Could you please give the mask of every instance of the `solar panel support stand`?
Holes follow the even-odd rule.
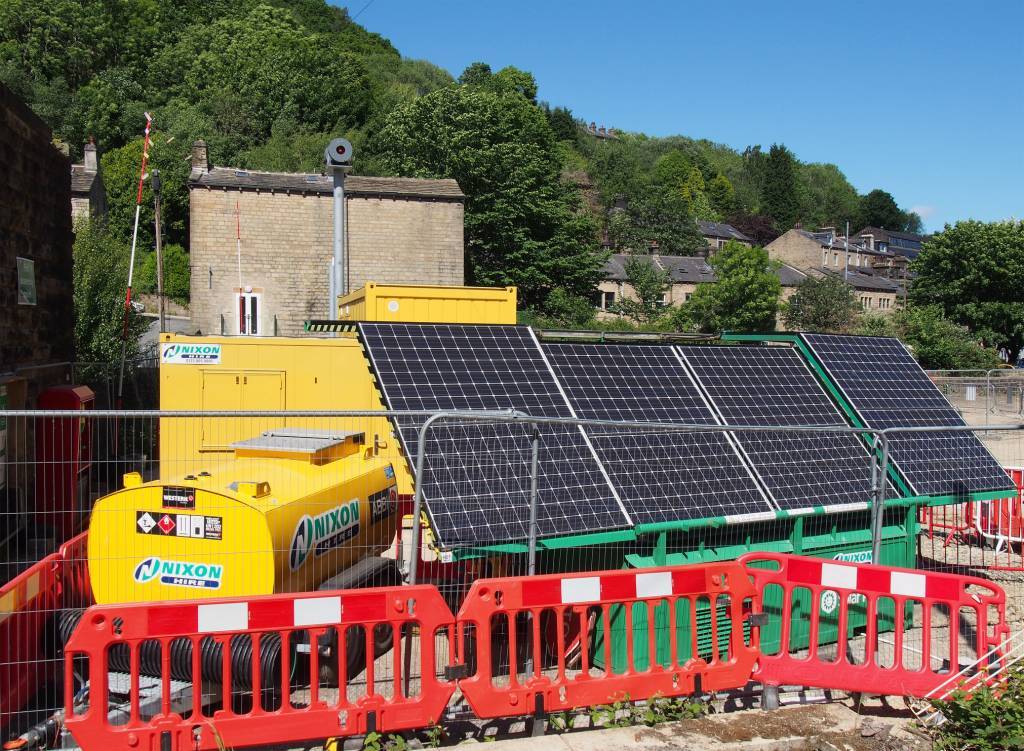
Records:
[[[872,467],[872,476],[875,485],[874,490],[875,496],[873,500],[871,516],[872,563],[876,565],[881,563],[882,534],[884,523],[884,511],[886,480],[888,472],[889,449],[888,438],[885,431],[878,433],[878,450],[874,452]]]

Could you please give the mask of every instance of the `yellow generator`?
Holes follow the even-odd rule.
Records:
[[[238,596],[398,584],[401,578],[393,559],[381,557],[395,539],[398,504],[396,473],[390,458],[379,453],[363,432],[317,430],[309,428],[279,428],[233,444],[233,456],[193,473],[144,483],[137,473],[126,475],[124,488],[103,498],[94,505],[88,537],[88,568],[97,604]]]

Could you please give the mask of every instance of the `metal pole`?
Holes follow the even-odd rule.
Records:
[[[166,307],[164,293],[164,273],[162,249],[161,216],[162,192],[162,181],[159,170],[154,169],[151,178],[151,185],[154,196],[154,225],[155,237],[156,267],[159,325],[159,333],[163,334],[166,330]]]
[[[333,167],[332,171],[333,183],[333,273],[332,277],[334,283],[329,304],[328,319],[337,320],[337,298],[347,293],[347,244],[345,235],[346,223],[346,212],[344,188],[345,175],[346,169],[341,167]]]
[[[878,468],[874,502],[872,508],[872,563],[878,565],[881,561],[882,532],[884,525],[884,514],[885,494],[889,453],[888,435],[882,431],[878,436],[880,447],[880,457],[876,451],[875,460],[879,462]]]
[[[538,424],[533,423],[531,439],[532,447],[530,489],[530,498],[528,536],[528,573],[531,577],[536,574],[536,551],[538,531],[537,518],[540,433]]]

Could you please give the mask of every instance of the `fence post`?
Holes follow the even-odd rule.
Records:
[[[536,552],[538,528],[537,521],[539,460],[540,432],[538,424],[533,422],[531,432],[532,455],[531,459],[530,496],[528,538],[528,573],[531,577],[536,574]]]
[[[873,500],[871,518],[872,563],[877,565],[881,563],[882,532],[884,527],[884,511],[889,449],[888,442],[888,437],[885,431],[877,433],[876,444],[881,449],[873,452],[873,474],[876,480],[875,491],[875,496]]]

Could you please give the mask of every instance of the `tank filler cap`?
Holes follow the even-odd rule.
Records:
[[[124,488],[126,489],[140,486],[143,482],[142,475],[138,472],[129,472],[124,474],[122,479]]]

